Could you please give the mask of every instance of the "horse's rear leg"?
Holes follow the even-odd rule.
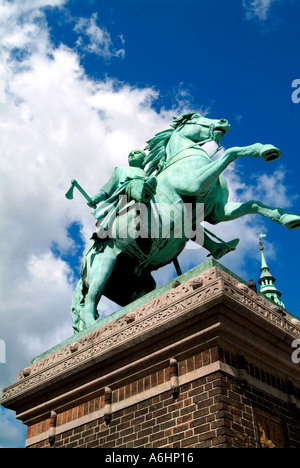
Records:
[[[207,256],[212,256],[214,259],[218,260],[228,253],[235,250],[239,242],[239,239],[235,239],[231,241],[227,242],[222,241],[218,243],[213,240],[206,234],[204,234],[204,242],[203,247],[210,252]]]
[[[219,206],[214,215],[214,221],[216,224],[220,222],[233,220],[249,214],[258,214],[262,216],[266,217],[286,227],[291,230],[300,227],[300,218],[297,214],[288,212],[283,209],[271,207],[264,204],[259,201],[252,200],[244,203],[236,203],[228,202],[222,207]]]

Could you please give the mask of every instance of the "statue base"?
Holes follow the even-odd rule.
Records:
[[[3,390],[1,405],[17,412],[15,416],[28,426],[26,447],[103,448],[194,448],[217,447],[232,448],[277,447],[300,448],[299,414],[300,406],[300,367],[292,359],[294,341],[300,338],[299,322],[285,311],[274,309],[274,305],[214,260],[210,260],[100,322],[86,332],[75,336],[33,360],[31,365],[21,371],[16,383]]]

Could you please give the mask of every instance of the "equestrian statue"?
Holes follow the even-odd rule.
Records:
[[[76,181],[72,180],[72,186],[66,194],[67,198],[73,198],[73,190],[76,186],[86,198],[96,220],[96,227],[82,261],[81,276],[74,293],[71,308],[74,334],[93,326],[99,317],[97,309],[102,294],[122,307],[156,288],[152,272],[172,262],[180,273],[177,258],[190,240],[203,246],[214,259],[218,260],[226,254],[236,249],[239,239],[224,242],[202,226],[201,221],[214,225],[236,219],[249,214],[259,214],[291,230],[300,227],[300,216],[280,208],[268,206],[257,200],[236,203],[229,201],[229,188],[222,174],[229,164],[241,157],[263,158],[267,162],[277,160],[281,155],[281,151],[272,145],[258,143],[244,147],[233,147],[226,150],[214,161],[213,157],[221,148],[220,141],[231,129],[226,119],[217,120],[206,118],[196,113],[188,113],[174,119],[169,129],[160,132],[147,142],[145,150],[133,150],[128,157],[129,165],[116,168],[110,178],[97,194],[90,198]],[[217,149],[211,157],[204,148],[207,142],[216,142]]]

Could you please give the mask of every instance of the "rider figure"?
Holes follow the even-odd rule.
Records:
[[[124,204],[122,197],[126,196],[127,202],[143,203],[148,204],[156,190],[156,178],[153,176],[148,177],[142,166],[146,155],[142,150],[138,149],[130,152],[128,158],[129,166],[121,166],[114,169],[113,173],[108,181],[93,198],[89,206],[94,207],[98,204],[99,205],[92,213],[97,220],[98,233],[98,237],[102,237],[104,231],[107,232],[113,221]]]

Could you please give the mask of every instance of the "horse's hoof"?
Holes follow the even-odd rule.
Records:
[[[230,252],[235,251],[240,239],[235,239],[231,241],[225,243],[225,242],[208,255],[207,254],[208,257],[211,256],[216,260],[220,260],[223,256]]]
[[[239,244],[240,240],[241,239],[237,238],[227,243],[230,247],[230,251],[232,251],[236,250],[237,245]]]
[[[267,162],[270,162],[276,160],[280,158],[282,154],[281,151],[272,145],[263,145],[262,149],[260,150],[260,154],[263,159]]]
[[[299,216],[295,214],[287,214],[289,213],[282,215],[280,219],[280,223],[285,227],[286,227],[290,230],[297,229],[295,228],[300,228],[300,216]]]

